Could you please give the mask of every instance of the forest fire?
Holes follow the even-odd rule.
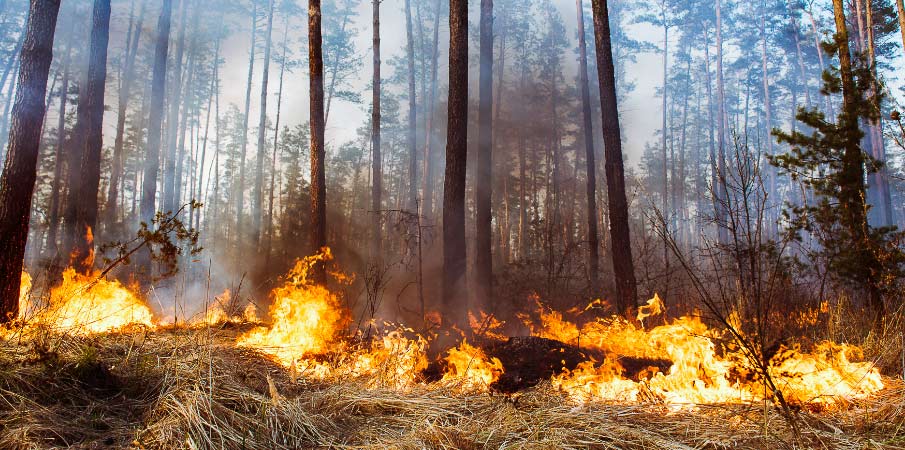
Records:
[[[752,363],[720,331],[710,328],[698,317],[680,317],[647,329],[640,325],[642,319],[663,314],[662,300],[656,296],[638,313],[638,324],[616,317],[592,320],[582,325],[564,319],[563,314],[539,306],[535,314],[522,316],[532,335],[589,351],[588,358],[569,368],[565,360],[554,370],[549,382],[576,403],[599,402],[633,403],[653,401],[678,407],[700,404],[745,403],[773,398]],[[309,273],[314,264],[332,260],[330,249],[300,260],[274,291],[267,323],[238,336],[235,346],[255,349],[273,358],[295,377],[328,380],[347,378],[364,379],[369,386],[407,389],[425,381],[424,371],[428,368],[428,339],[402,327],[387,324],[377,338],[348,340],[350,313],[343,305],[338,294],[310,280]],[[58,332],[84,335],[117,331],[134,324],[150,328],[157,326],[150,310],[131,290],[114,281],[79,275],[72,269],[65,270],[61,285],[52,289],[46,306],[37,308],[28,301],[31,278],[23,272],[22,316],[28,323],[45,325]],[[781,346],[770,360],[769,373],[785,399],[794,404],[831,406],[836,403],[866,398],[884,388],[881,374],[870,363],[851,361],[861,356],[859,348],[825,341],[806,353],[797,346]],[[488,392],[507,370],[501,360],[465,340],[443,354],[441,382],[463,392]],[[220,304],[230,298],[227,290],[194,326],[209,326],[241,319],[229,316]],[[658,362],[662,365],[633,368],[630,374],[623,365],[623,358]],[[245,322],[258,321],[250,305],[243,313]],[[492,332],[489,337],[496,342],[505,338]]]
[[[72,267],[63,271],[61,283],[50,291],[48,298],[41,302],[30,302],[29,297],[32,283],[23,283],[20,296],[20,318],[27,320],[31,324],[39,324],[60,332],[75,334],[86,334],[110,332],[132,325],[154,327],[155,323],[151,310],[132,290],[122,285],[119,281],[97,278],[97,274],[87,275],[78,274]],[[30,276],[23,271],[23,280],[30,280]]]

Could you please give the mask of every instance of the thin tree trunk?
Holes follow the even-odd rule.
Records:
[[[717,67],[717,114],[718,133],[717,140],[718,144],[717,153],[717,159],[718,169],[714,187],[717,194],[717,202],[718,208],[716,222],[717,222],[719,243],[728,243],[728,210],[728,195],[725,184],[726,170],[725,148],[726,144],[726,122],[725,99],[723,73],[722,19],[721,0],[716,0],[716,25]]]
[[[247,139],[252,86],[256,49],[257,17],[257,2],[253,1],[252,15],[251,40],[251,45],[249,59],[249,66],[247,78],[241,143],[238,186],[236,192],[236,241],[240,251],[243,247],[243,224],[245,181],[246,175]],[[237,263],[243,252],[239,251],[237,255]]]
[[[199,167],[197,177],[198,179],[196,192],[194,198],[203,202],[202,190],[204,178],[204,166],[206,159],[206,154],[208,141],[210,121],[213,112],[211,107],[216,94],[215,91],[219,69],[220,49],[222,37],[219,34],[216,39],[214,55],[212,62],[212,71],[210,87],[210,94],[208,98],[204,135],[202,142],[201,155],[200,159],[198,163]],[[201,208],[197,208],[193,211],[195,225],[195,229],[200,229],[200,224]],[[210,206],[216,207],[214,204]]]
[[[429,221],[434,217],[433,210],[433,190],[434,186],[433,173],[433,128],[435,103],[437,98],[438,82],[439,38],[439,31],[441,11],[441,0],[437,0],[435,7],[436,11],[434,19],[431,74],[430,98],[426,106],[425,146],[424,150],[422,194],[422,215]]]
[[[463,330],[467,322],[468,300],[466,286],[465,197],[466,187],[468,108],[468,9],[467,0],[450,0],[449,98],[448,103],[448,120],[443,213],[443,250],[444,262],[442,300],[443,312],[443,320]]]
[[[133,18],[130,14],[130,26],[127,38],[127,49],[123,66],[119,89],[118,104],[118,113],[110,179],[105,210],[106,221],[109,227],[116,221],[117,209],[118,190],[123,170],[123,153],[126,117],[133,79],[134,64],[143,27],[145,7],[146,2],[142,1],[137,22],[133,27]]]
[[[177,210],[175,193],[176,189],[176,165],[179,128],[179,114],[182,101],[182,92],[183,58],[185,51],[185,40],[187,16],[187,7],[189,0],[181,0],[180,26],[177,39],[177,45],[173,68],[173,77],[170,88],[171,96],[169,103],[169,111],[166,123],[167,137],[167,143],[165,155],[163,195],[163,209],[167,212],[173,212]]]
[[[381,133],[381,68],[380,45],[380,23],[379,8],[380,0],[373,0],[372,4],[373,12],[372,24],[373,36],[372,44],[373,48],[372,106],[371,126],[372,160],[372,184],[370,260],[372,266],[376,268],[379,275],[381,263],[381,248],[382,232],[381,228],[382,210],[382,178]]]
[[[59,0],[32,0],[30,6],[20,58],[19,83],[12,115],[7,156],[0,179],[0,241],[4,250],[0,255],[0,324],[15,319],[18,315],[21,274],[29,226],[32,196],[36,179],[41,127],[46,110],[45,99],[48,76],[52,59],[53,41],[60,4]]]
[[[492,224],[493,126],[492,110],[493,90],[493,0],[481,0],[480,19],[480,55],[478,129],[477,174],[475,189],[476,230],[475,257],[475,301],[485,309],[493,303],[492,280]]]
[[[63,76],[60,92],[60,104],[57,128],[57,140],[55,144],[54,171],[48,213],[48,231],[46,237],[46,255],[51,256],[56,256],[58,249],[57,234],[60,223],[60,200],[64,162],[64,144],[66,136],[66,113],[71,70],[70,64],[72,49],[72,31],[75,20],[71,20],[67,36],[67,43],[66,52],[62,62]]]
[[[286,17],[283,37],[282,50],[282,55],[280,59],[280,69],[279,82],[277,94],[277,103],[275,125],[275,132],[272,153],[272,160],[268,206],[267,220],[266,241],[264,247],[266,254],[266,262],[265,266],[269,266],[272,250],[273,235],[274,231],[273,222],[274,195],[276,172],[276,163],[278,152],[281,110],[285,69],[288,47],[288,31],[289,21]]]
[[[599,295],[599,246],[597,222],[596,181],[596,168],[594,142],[589,82],[588,73],[586,35],[584,24],[583,4],[582,0],[576,0],[578,27],[578,34],[580,65],[579,81],[581,85],[582,107],[586,167],[587,221],[589,284],[589,289],[592,296]]]
[[[407,40],[406,45],[408,69],[408,100],[409,100],[407,145],[409,152],[409,174],[407,210],[417,213],[417,157],[416,138],[417,116],[415,71],[414,40],[410,0],[405,0],[406,28],[406,36]]]
[[[263,213],[262,207],[263,197],[263,187],[265,148],[266,143],[267,97],[271,51],[274,8],[274,0],[270,0],[268,7],[267,25],[265,35],[264,59],[262,69],[261,104],[260,109],[256,164],[256,170],[252,212],[253,223],[251,240],[261,253],[264,249],[260,248]]]
[[[326,247],[326,187],[325,183],[324,112],[324,98],[321,17],[321,0],[309,0],[309,22],[308,26],[309,38],[309,69],[310,91],[310,122],[311,184],[311,196],[312,206],[310,239],[312,250],[316,251],[321,248]],[[315,282],[326,282],[326,272],[324,264],[317,264],[312,274]]]
[[[637,292],[631,248],[628,207],[626,195],[624,168],[622,158],[622,148],[611,43],[607,0],[592,0],[596,40],[596,49],[603,118],[602,122],[605,147],[606,167],[613,250],[613,263],[615,278],[617,306],[620,314],[628,314],[637,307]]]

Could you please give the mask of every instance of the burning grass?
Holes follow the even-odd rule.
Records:
[[[229,325],[220,328],[149,330],[138,327],[114,334],[85,336],[46,335],[44,341],[2,341],[0,360],[0,447],[9,448],[109,445],[117,447],[166,448],[300,448],[323,447],[368,448],[766,448],[826,446],[832,448],[896,447],[905,443],[905,385],[888,379],[886,388],[872,398],[848,402],[844,407],[818,413],[802,411],[797,434],[772,407],[757,403],[704,405],[678,410],[656,399],[626,404],[598,402],[578,403],[548,381],[512,397],[462,390],[453,383],[417,384],[405,389],[382,386],[371,377],[322,380],[295,375],[261,353],[234,346],[235,339],[248,328]]]
[[[128,289],[115,282],[64,276],[62,285],[51,291],[48,304],[0,336],[0,448],[34,448],[103,445],[146,448],[525,448],[764,448],[817,446],[855,448],[905,445],[905,383],[884,377],[852,347],[824,341],[806,352],[793,345],[777,348],[768,368],[779,390],[796,408],[794,422],[780,414],[757,374],[721,335],[694,316],[645,327],[616,318],[590,321],[580,326],[544,309],[524,318],[535,337],[506,340],[491,335],[494,345],[462,342],[444,354],[443,363],[429,367],[426,339],[401,326],[386,326],[371,339],[347,338],[348,316],[336,294],[306,279],[313,262],[329,259],[329,251],[301,261],[274,292],[268,322],[260,325],[249,311],[227,313],[222,304],[228,293],[193,324],[167,327],[135,312],[148,309]],[[663,304],[656,297],[639,312],[639,322],[660,312]],[[548,364],[546,376],[527,366]],[[22,302],[30,306],[26,287]]]

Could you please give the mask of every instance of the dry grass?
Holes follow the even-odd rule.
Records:
[[[315,382],[297,378],[262,355],[233,346],[237,328],[200,329],[175,329],[151,332],[139,329],[117,334],[76,338],[43,332],[0,340],[0,448],[102,447],[279,449],[284,448],[458,448],[905,448],[905,384],[887,379],[889,387],[871,400],[824,412],[801,412],[796,431],[775,411],[762,405],[729,405],[701,406],[680,411],[658,404],[618,405],[570,403],[546,383],[514,397],[458,394],[440,385],[417,385],[406,391],[365,387],[366,380]]]

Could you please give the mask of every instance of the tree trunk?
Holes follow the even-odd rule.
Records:
[[[409,175],[407,210],[417,213],[417,159],[416,138],[417,116],[415,71],[414,41],[410,0],[405,0],[406,28],[406,37],[407,41],[406,45],[408,69],[408,100],[409,100],[407,145],[409,152]]]
[[[713,188],[717,195],[717,215],[716,219],[719,242],[724,244],[728,242],[728,194],[725,183],[726,171],[725,153],[726,123],[725,98],[723,75],[723,64],[721,0],[716,0],[716,25],[717,67],[717,121],[718,129],[717,144],[717,162],[718,166],[717,175],[714,180],[715,184]]]
[[[180,26],[178,34],[176,52],[173,63],[173,77],[170,88],[171,97],[168,105],[169,110],[166,122],[167,142],[164,160],[163,210],[167,212],[176,211],[175,184],[179,181],[176,178],[176,164],[179,129],[179,120],[180,104],[182,104],[182,92],[183,58],[185,50],[185,40],[187,16],[187,7],[189,0],[181,0]]]
[[[70,186],[67,208],[75,208],[74,223],[66,225],[72,229],[68,233],[73,240],[71,251],[71,263],[79,273],[90,274],[93,269],[94,258],[93,239],[92,235],[96,227],[98,208],[98,196],[103,139],[103,122],[106,75],[106,68],[111,8],[109,0],[95,0],[94,5],[90,43],[89,63],[85,88],[77,106],[77,131],[85,134],[79,142],[83,147],[78,165],[69,169],[79,172],[78,185]]]
[[[605,152],[608,194],[611,222],[611,237],[613,248],[613,262],[615,278],[617,305],[620,314],[628,314],[637,307],[637,292],[631,248],[628,207],[626,196],[624,169],[622,158],[622,149],[614,71],[607,4],[607,0],[592,0],[596,38],[596,53],[601,97],[602,123],[605,147]]]
[[[288,31],[289,21],[286,17],[282,47],[282,55],[280,59],[280,69],[279,82],[277,94],[277,103],[275,125],[275,132],[272,153],[272,160],[269,195],[268,205],[266,239],[264,250],[266,253],[266,262],[265,266],[269,266],[270,260],[272,253],[272,246],[274,229],[273,225],[274,211],[274,196],[276,172],[276,163],[278,155],[278,149],[279,139],[281,110],[285,69],[287,63],[288,39]]]
[[[246,171],[247,145],[247,140],[252,85],[254,69],[256,49],[257,17],[257,1],[252,1],[253,6],[252,11],[251,43],[244,109],[239,169],[239,179],[236,194],[236,231],[235,235],[238,248],[241,250],[244,244],[243,227],[244,199]],[[242,251],[237,252],[237,262],[241,259]]]
[[[265,35],[264,59],[262,69],[261,103],[260,110],[257,149],[255,183],[252,210],[253,225],[251,238],[254,245],[261,251],[264,249],[260,248],[263,212],[262,208],[263,196],[264,158],[265,158],[267,107],[267,95],[271,52],[274,6],[274,0],[270,0],[268,7],[267,25]]]
[[[450,0],[449,98],[448,103],[448,121],[443,211],[443,253],[444,259],[442,301],[443,323],[466,329],[468,304],[466,285],[465,199],[466,183],[468,108],[468,9],[467,0]]]
[[[210,121],[213,112],[211,107],[216,93],[219,66],[220,50],[222,37],[218,35],[215,45],[214,56],[212,63],[210,90],[210,95],[208,99],[204,134],[199,162],[198,179],[196,191],[194,198],[200,201],[204,198],[202,191],[204,176],[204,166],[206,159],[206,154],[208,141]],[[200,229],[201,208],[197,208],[193,211],[194,217],[195,229]],[[213,208],[216,205],[209,205]],[[216,117],[215,121],[220,119]]]
[[[326,188],[325,184],[324,111],[324,96],[321,15],[321,0],[309,0],[309,21],[308,25],[309,39],[310,118],[311,188],[311,201],[312,201],[310,242],[313,251],[317,251],[326,246]],[[326,282],[326,268],[322,263],[316,265],[312,274],[315,282]]]
[[[125,127],[126,118],[133,79],[133,69],[143,27],[145,2],[142,1],[137,23],[132,27],[132,19],[130,15],[130,27],[126,42],[127,48],[124,60],[119,88],[118,105],[118,111],[110,179],[105,210],[105,214],[107,226],[111,226],[116,220],[117,210],[117,201],[119,194],[118,190],[123,170],[123,154]]]
[[[67,36],[68,40],[65,55],[62,62],[63,74],[60,92],[60,104],[57,128],[57,140],[55,144],[54,171],[48,211],[48,229],[45,247],[47,256],[56,258],[58,250],[57,234],[60,222],[60,198],[62,187],[62,180],[64,164],[64,145],[66,137],[66,113],[71,72],[72,32],[75,20],[71,20]]]
[[[441,0],[437,0],[435,5],[434,32],[432,51],[431,79],[430,96],[426,106],[425,146],[424,150],[422,194],[422,214],[429,222],[433,217],[433,189],[434,185],[433,176],[433,127],[435,103],[437,98],[438,82],[439,36],[439,31],[441,11]]]
[[[372,106],[371,127],[372,159],[371,238],[370,257],[372,267],[378,268],[376,273],[380,273],[381,247],[382,234],[381,230],[382,208],[382,176],[381,133],[381,68],[380,45],[380,23],[379,8],[380,0],[373,0],[373,18],[372,22],[373,38],[372,42],[373,48]]]
[[[480,19],[480,59],[478,127],[477,175],[475,189],[476,230],[475,263],[474,271],[475,277],[475,303],[486,309],[493,302],[492,281],[492,227],[493,125],[492,110],[493,90],[492,86],[493,66],[493,0],[481,0]]]
[[[0,253],[0,323],[8,322],[18,316],[20,285],[26,243],[28,235],[32,196],[36,178],[41,126],[46,111],[45,98],[49,71],[52,59],[53,41],[60,4],[59,0],[31,0],[20,58],[18,85],[22,88],[17,91],[12,114],[7,156],[0,179],[0,243],[4,251]]]
[[[596,181],[596,168],[594,142],[594,132],[592,122],[590,92],[588,74],[586,36],[584,24],[583,4],[582,0],[576,0],[578,27],[578,36],[580,59],[580,67],[579,80],[581,84],[582,108],[586,165],[587,223],[589,285],[590,295],[595,296],[599,295],[599,246],[597,222]]]
[[[168,46],[171,22],[172,0],[163,0],[162,9],[158,22],[158,30],[152,78],[151,100],[149,118],[147,146],[143,179],[142,197],[140,204],[140,220],[150,227],[155,216],[156,210],[156,199],[157,181],[160,165],[160,154],[163,108],[165,92]]]

